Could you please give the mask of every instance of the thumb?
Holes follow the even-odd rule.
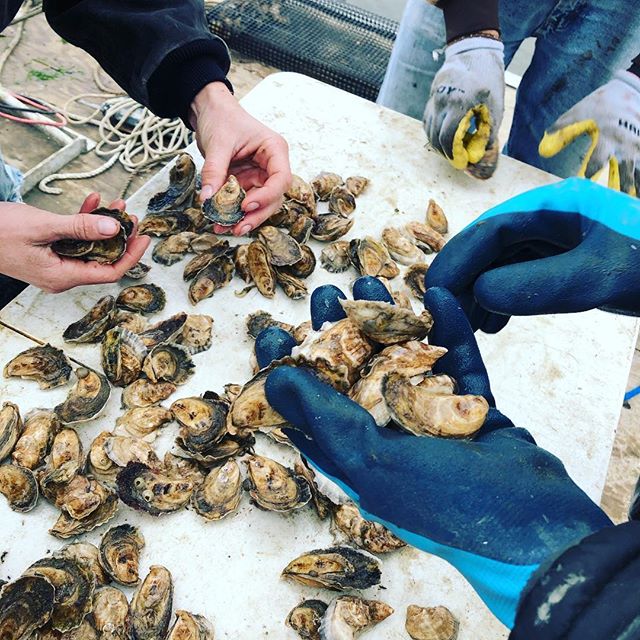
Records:
[[[202,201],[209,199],[223,186],[227,179],[232,155],[232,147],[217,146],[214,154],[213,149],[208,149],[205,153],[205,162],[203,166],[201,174],[202,180],[202,187],[200,197]]]
[[[65,239],[86,240],[101,240],[115,236],[120,231],[120,223],[114,219],[106,216],[81,213],[73,215],[60,215],[54,214],[48,233],[48,240],[52,241]]]

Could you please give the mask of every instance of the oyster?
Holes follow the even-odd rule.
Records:
[[[203,215],[213,222],[222,226],[233,226],[242,220],[244,216],[241,206],[246,194],[235,176],[230,175],[226,183],[210,198],[205,201],[202,206]]]
[[[240,503],[242,492],[242,480],[239,465],[231,458],[222,466],[213,468],[206,477],[203,484],[194,491],[191,497],[191,503],[196,512],[208,520],[219,520],[236,511]]]
[[[93,617],[96,629],[100,634],[100,640],[129,640],[131,637],[131,620],[129,610],[129,604],[126,597],[119,589],[112,587],[106,587],[95,592],[93,600]]]
[[[0,461],[10,455],[14,448],[22,432],[24,427],[18,406],[10,402],[4,402],[0,411]]]
[[[170,621],[173,599],[173,587],[171,573],[164,567],[155,565],[150,567],[149,573],[133,595],[130,608],[134,640],[157,640],[166,637]]]
[[[309,214],[314,214],[316,210],[315,194],[313,188],[308,183],[298,176],[294,174],[292,180],[290,188],[285,194],[285,198],[303,205],[305,211]]]
[[[201,206],[193,206],[184,210],[183,213],[190,221],[192,230],[199,232],[204,230],[210,225],[210,221],[207,220],[203,215]]]
[[[156,244],[152,252],[152,261],[166,266],[170,266],[182,260],[186,254],[190,251],[191,240],[197,237],[198,234],[188,231],[185,231],[166,237]]]
[[[347,189],[356,197],[362,194],[370,182],[368,178],[360,176],[353,176],[347,178],[345,182]]]
[[[162,381],[178,384],[184,384],[189,377],[193,374],[195,366],[187,350],[182,346],[170,343],[161,343],[156,346],[150,351],[145,360],[142,370],[151,381],[155,383]]]
[[[114,385],[123,387],[131,383],[139,377],[147,354],[147,349],[140,337],[127,329],[116,327],[105,334],[101,348],[101,356],[103,369],[110,382]]]
[[[265,225],[258,229],[258,238],[263,243],[267,250],[270,263],[275,266],[284,266],[293,264],[299,261],[303,257],[299,243],[290,236],[274,226]]]
[[[189,217],[183,213],[178,211],[171,211],[158,214],[149,214],[139,223],[138,232],[139,235],[148,235],[158,237],[167,237],[177,233],[189,230],[192,226]]]
[[[63,334],[63,339],[68,342],[97,342],[111,325],[116,309],[114,296],[109,295],[101,298],[89,311],[83,318],[73,323],[66,328]]]
[[[311,493],[309,485],[303,477],[297,475],[290,469],[271,459],[262,456],[252,455],[245,462],[247,466],[248,474],[246,481],[246,488],[255,504],[263,510],[284,512],[299,508],[308,503],[311,498]]]
[[[301,245],[302,258],[294,264],[288,267],[281,269],[281,272],[285,272],[299,278],[306,278],[314,271],[316,264],[316,258],[311,248],[307,244]]]
[[[0,593],[0,638],[8,640],[20,640],[30,638],[32,633],[43,625],[50,619],[54,604],[54,586],[45,578],[33,576],[26,576],[5,585]]]
[[[275,286],[276,284],[275,273],[269,259],[269,255],[267,250],[263,243],[259,241],[253,241],[248,245],[247,256],[247,261],[250,274],[254,283],[262,295],[268,298],[273,298],[275,294]]]
[[[54,587],[54,603],[51,615],[51,627],[56,631],[66,632],[76,628],[80,625],[86,614],[92,610],[92,599],[95,586],[95,578],[87,567],[73,559],[53,556],[39,560],[32,564],[23,575],[44,578]]]
[[[413,240],[398,229],[393,227],[388,227],[383,230],[381,238],[384,245],[387,249],[392,259],[404,265],[411,265],[415,263],[424,261],[424,254],[418,247]]]
[[[69,393],[66,400],[54,408],[57,417],[65,424],[87,421],[96,417],[106,404],[109,398],[111,388],[106,377],[90,369],[80,366],[75,372],[77,379],[76,383]]]
[[[205,617],[182,610],[175,611],[176,619],[174,624],[165,640],[214,640],[214,630],[212,625]]]
[[[320,258],[321,264],[327,271],[334,273],[340,273],[348,269],[351,265],[351,261],[349,253],[349,241],[338,240],[331,243],[322,250]]]
[[[114,432],[117,435],[128,435],[148,441],[153,441],[156,436],[156,431],[161,427],[169,423],[173,420],[173,415],[171,411],[161,406],[151,406],[147,407],[135,407],[128,410],[116,420],[116,428]]]
[[[327,518],[331,511],[332,504],[331,500],[320,491],[315,481],[315,473],[301,456],[300,460],[295,462],[294,467],[295,473],[304,478],[309,485],[311,491],[313,504],[317,514],[322,519]]]
[[[63,539],[80,535],[90,531],[104,524],[114,517],[118,508],[118,496],[113,493],[108,493],[103,503],[87,517],[81,520],[72,519],[66,512],[61,514],[54,525],[49,531],[50,534]]]
[[[118,308],[147,315],[157,312],[163,309],[166,303],[166,297],[165,293],[159,286],[152,284],[143,284],[125,288],[121,290],[116,300]]]
[[[382,344],[394,344],[416,339],[420,340],[424,338],[431,328],[433,321],[430,314],[425,310],[418,316],[411,310],[405,309],[385,302],[364,300],[339,300],[349,319],[362,333],[375,342]]]
[[[226,253],[217,257],[207,266],[198,272],[190,284],[188,293],[190,302],[195,305],[202,300],[212,296],[215,291],[227,285],[232,279],[234,272],[234,263],[231,255]]]
[[[11,464],[0,465],[0,493],[5,496],[12,510],[20,512],[28,512],[36,506],[39,494],[37,481],[33,473],[30,469],[25,468]]]
[[[131,462],[119,473],[116,479],[119,497],[126,504],[135,509],[144,511],[155,516],[178,510],[188,503],[194,488],[193,482],[185,479],[176,479],[159,470],[153,470],[143,463],[137,462]]]
[[[426,263],[418,263],[410,266],[404,274],[404,281],[407,286],[415,298],[422,302],[426,291],[425,282],[425,277],[429,267]]]
[[[51,469],[56,470],[64,469],[68,474],[64,482],[69,481],[74,474],[82,467],[84,459],[82,445],[77,433],[73,428],[63,428],[54,437],[50,452],[48,465]]]
[[[336,187],[342,186],[344,183],[343,179],[337,174],[329,172],[321,172],[310,183],[319,201],[324,201],[328,200],[332,190]]]
[[[140,314],[121,310],[117,310],[113,318],[112,327],[118,327],[125,328],[136,334],[143,332],[148,327],[148,322],[144,316]]]
[[[206,454],[197,452],[186,452],[194,460],[206,467],[216,466],[233,457],[242,455],[250,451],[251,452],[256,439],[249,433],[244,433],[241,435],[234,435],[226,433],[221,439],[206,450]]]
[[[125,586],[133,586],[139,583],[138,567],[140,552],[145,543],[143,536],[137,528],[129,524],[125,524],[110,528],[101,539],[99,560],[104,571],[116,582]]]
[[[368,600],[353,596],[342,596],[333,600],[329,605],[322,620],[320,628],[320,639],[325,640],[352,640],[363,631],[385,619],[393,613],[394,609],[382,601]]]
[[[95,577],[96,585],[105,585],[109,583],[111,579],[104,571],[99,561],[99,549],[94,545],[87,542],[78,542],[64,546],[56,555],[65,558],[69,558],[78,562],[86,566],[90,572]]]
[[[213,233],[200,233],[198,234],[193,234],[190,244],[190,251],[191,251],[197,254],[208,253],[215,253],[217,256],[229,249],[229,241]]]
[[[314,239],[325,242],[334,241],[348,233],[354,224],[354,218],[345,218],[337,214],[329,213],[330,214],[319,215],[314,218],[315,225],[311,235]]]
[[[275,319],[267,311],[259,310],[248,315],[246,319],[247,333],[255,339],[264,329],[274,326],[279,327],[285,331],[292,332],[294,326]]]
[[[107,454],[105,447],[106,442],[114,435],[108,431],[103,431],[93,440],[90,446],[87,462],[87,471],[97,479],[110,485],[115,481],[115,476],[119,471],[118,466]]]
[[[437,232],[441,234],[448,234],[448,221],[442,208],[432,199],[430,199],[428,205],[426,215],[426,223],[430,226]]]
[[[189,397],[176,400],[171,406],[171,410],[175,418],[181,426],[179,435],[176,441],[178,445],[187,451],[205,453],[226,434],[226,424],[229,404],[221,400]]]
[[[497,140],[493,144],[489,144],[484,155],[477,163],[468,165],[465,173],[477,179],[486,180],[492,176],[495,170],[500,152],[499,144]]]
[[[447,608],[443,606],[431,607],[426,608],[415,605],[410,605],[407,607],[405,628],[410,637],[414,640],[455,640],[458,636],[459,622]]]
[[[404,542],[398,538],[382,525],[376,522],[369,521],[363,518],[355,504],[351,503],[345,503],[336,507],[333,513],[333,520],[335,524],[348,538],[352,542],[358,546],[372,553],[386,553],[407,546]]]
[[[169,184],[166,190],[155,195],[149,200],[147,207],[147,211],[151,213],[159,213],[171,210],[183,208],[189,203],[193,197],[196,186],[196,168],[192,157],[186,153],[181,153],[177,158],[169,173]]]
[[[310,320],[301,323],[293,328],[292,334],[297,344],[302,344],[311,332],[312,330],[312,324]]]
[[[297,300],[305,298],[308,294],[308,291],[304,283],[304,282],[290,273],[282,269],[275,268],[276,279],[287,296],[292,299]]]
[[[234,265],[236,274],[246,283],[252,283],[252,276],[249,268],[248,259],[248,244],[242,244],[240,245],[236,245],[234,256]]]
[[[186,478],[193,482],[195,487],[200,486],[204,481],[206,473],[201,467],[199,463],[194,459],[181,457],[170,452],[166,452],[163,461],[163,466],[166,473],[170,476],[176,478]]]
[[[340,186],[336,186],[331,192],[329,198],[329,211],[344,217],[348,217],[355,211],[356,205],[355,197],[346,187]]]
[[[161,321],[139,333],[139,337],[147,348],[151,348],[161,343],[172,341],[182,330],[187,320],[187,314],[182,311],[165,320]]]
[[[285,577],[310,587],[323,587],[335,590],[365,589],[380,583],[381,578],[380,563],[378,559],[364,552],[345,546],[338,546],[325,549],[313,550],[298,557],[288,564],[281,574]]]
[[[180,333],[175,337],[174,342],[179,345],[185,348],[191,356],[209,349],[212,343],[212,337],[213,317],[206,315],[192,315],[188,315]]]
[[[134,382],[125,388],[122,394],[122,406],[126,408],[143,407],[153,406],[158,404],[169,397],[177,388],[174,383],[166,382],[154,383],[145,379],[139,379]]]
[[[131,268],[125,272],[124,277],[136,280],[143,279],[149,272],[151,268],[150,266],[142,262],[138,262]]]
[[[104,451],[108,458],[119,467],[125,467],[131,462],[140,462],[152,468],[159,468],[160,462],[153,448],[145,441],[138,438],[127,436],[111,435],[105,439],[103,445]]]
[[[105,502],[110,490],[98,482],[96,479],[77,474],[68,483],[56,485],[51,482],[46,488],[42,485],[43,495],[54,502],[57,507],[74,519],[81,520],[87,517]]]
[[[279,227],[290,228],[299,217],[306,217],[309,212],[301,205],[297,205],[302,208],[301,216],[296,207],[290,206],[293,204],[299,204],[292,201],[285,200],[282,205],[269,219],[269,224]]]
[[[484,397],[472,395],[446,395],[434,394],[428,390],[412,384],[409,378],[397,373],[390,373],[383,379],[382,388],[383,395],[393,418],[402,428],[416,435],[426,435],[457,438],[470,437],[482,427],[490,406]]]
[[[305,216],[298,216],[289,229],[290,236],[300,244],[304,244],[308,241],[315,226],[315,224],[312,218]]]
[[[79,626],[72,630],[64,633],[55,630],[48,624],[38,630],[31,640],[99,640],[97,632],[93,624],[90,620],[90,616],[86,616]]]
[[[443,247],[445,243],[443,236],[427,224],[422,223],[415,221],[413,221],[406,224],[405,229],[417,240],[427,245],[433,252],[439,252]]]
[[[368,275],[378,277],[393,278],[399,275],[399,268],[385,247],[370,236],[366,236],[364,239],[351,241],[354,245],[357,256],[357,263],[362,276]]]
[[[207,267],[216,260],[219,254],[211,252],[206,252],[197,255],[187,263],[183,272],[183,277],[184,281],[192,280],[198,273]]]
[[[41,389],[51,389],[65,384],[69,381],[72,369],[63,351],[47,344],[43,346],[32,347],[22,352],[9,361],[4,368],[4,374],[5,378],[14,377],[36,380]]]
[[[305,600],[291,610],[286,620],[285,624],[294,630],[301,639],[305,640],[321,640],[319,633],[321,622],[327,608],[327,604],[322,601],[310,599],[312,600]]]
[[[285,419],[271,407],[267,400],[265,392],[265,385],[269,369],[264,369],[257,374],[243,386],[242,390],[232,404],[228,415],[227,426],[229,432],[235,435],[248,430],[253,431],[265,427],[273,427],[280,426],[286,423]]]

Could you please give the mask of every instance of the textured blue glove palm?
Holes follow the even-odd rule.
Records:
[[[285,431],[293,442],[317,469],[337,482],[359,506],[365,517],[382,523],[408,543],[446,559],[464,575],[499,619],[511,627],[521,591],[539,565],[582,537],[611,524],[606,515],[570,480],[560,460],[537,446],[527,430],[517,428],[495,408],[487,374],[470,327],[456,300],[444,289],[432,289],[425,296],[425,304],[435,319],[430,341],[449,350],[434,370],[448,373],[457,380],[460,393],[482,394],[493,407],[483,428],[473,441],[418,437],[378,427],[368,412],[302,368],[278,367],[268,377],[266,389],[269,402],[296,428]],[[322,297],[337,296],[335,287],[315,291],[311,311],[336,308]],[[320,322],[339,319],[331,316],[313,319]]]
[[[538,188],[515,197],[485,213],[448,242],[432,263],[426,277],[426,287],[445,287],[458,297],[474,330],[480,329],[494,334],[505,326],[511,315],[528,315],[574,312],[597,308],[638,315],[640,310],[640,202],[630,196],[613,191],[584,179],[572,178],[553,185]]]

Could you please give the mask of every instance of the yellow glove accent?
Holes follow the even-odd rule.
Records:
[[[468,164],[476,164],[484,157],[491,130],[491,114],[486,104],[480,104],[471,108],[460,122],[457,128],[452,145],[453,157],[450,161],[454,168],[461,170],[467,169]],[[471,121],[475,117],[476,130],[473,134],[469,132]]]

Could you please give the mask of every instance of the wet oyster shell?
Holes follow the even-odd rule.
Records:
[[[179,446],[189,452],[206,454],[211,447],[221,440],[226,432],[226,426],[229,407],[228,403],[218,400],[195,397],[189,397],[176,400],[171,406],[172,414],[181,426],[179,435],[176,441]]]
[[[125,272],[124,277],[136,280],[143,279],[149,272],[151,268],[150,266],[142,262],[138,262],[131,268]]]
[[[64,539],[80,535],[90,531],[104,524],[113,518],[116,514],[118,507],[118,496],[114,493],[108,493],[103,503],[87,517],[81,520],[72,519],[66,512],[61,514],[54,525],[48,532],[52,535]]]
[[[278,327],[288,332],[292,332],[294,328],[292,325],[282,322],[273,318],[271,314],[263,310],[259,310],[248,315],[246,321],[247,333],[255,339],[263,330],[273,326]]]
[[[145,407],[156,405],[169,397],[177,388],[174,383],[168,382],[153,383],[146,379],[139,379],[134,382],[125,388],[122,394],[122,404],[123,408]]]
[[[322,620],[320,628],[320,640],[352,640],[363,631],[389,617],[393,613],[394,609],[382,601],[368,600],[353,596],[342,596],[333,600],[329,605]]]
[[[11,464],[0,465],[0,493],[4,495],[8,502],[11,509],[18,512],[28,512],[36,506],[39,494],[38,484],[34,475],[30,469]]]
[[[131,619],[129,611],[129,604],[125,595],[118,589],[114,587],[106,587],[95,592],[93,600],[93,616],[95,627],[100,634],[100,640],[129,640],[131,637]]]
[[[364,239],[351,241],[355,243],[359,269],[363,276],[367,275],[376,277],[393,278],[397,276],[400,272],[398,267],[383,244],[380,243],[370,236],[366,236]]]
[[[484,397],[472,395],[447,395],[433,394],[429,390],[414,386],[408,378],[398,373],[388,373],[382,381],[382,392],[394,420],[404,429],[416,435],[425,435],[456,438],[469,438],[480,429],[484,423],[490,406]]]
[[[117,310],[113,318],[112,327],[119,327],[128,329],[134,333],[138,334],[146,330],[148,323],[146,318],[140,314],[122,310]]]
[[[148,349],[162,343],[172,341],[180,334],[187,320],[187,314],[182,311],[165,320],[159,322],[139,333],[139,337],[143,343]]]
[[[212,625],[205,617],[182,610],[175,611],[176,619],[174,624],[165,640],[214,640],[214,630]]]
[[[198,254],[186,264],[183,273],[183,277],[184,281],[189,281],[196,277],[203,270],[214,262],[221,255],[228,250],[228,248],[221,252],[217,251],[210,251]]]
[[[315,225],[311,235],[314,239],[325,242],[334,241],[348,233],[354,224],[354,218],[345,218],[337,214],[329,213],[330,214],[319,215],[314,218]]]
[[[279,227],[290,228],[299,217],[306,217],[309,212],[300,205],[289,200],[285,200],[282,205],[269,219],[269,224]],[[302,215],[298,215],[297,207],[292,207],[291,204],[295,204],[303,208]]]
[[[41,577],[31,576],[26,576],[4,585],[0,594],[0,638],[11,640],[20,640],[29,638],[34,631],[45,624],[50,618],[53,610],[55,593],[53,585],[47,580]]]
[[[112,485],[119,470],[117,465],[107,454],[105,447],[106,441],[114,435],[108,431],[102,431],[92,442],[89,449],[87,464],[87,472],[102,482]]]
[[[84,459],[82,444],[76,431],[72,428],[63,428],[54,437],[51,448],[48,462],[48,466],[54,470],[66,469],[69,475],[66,480],[67,481],[82,467]]]
[[[171,168],[169,176],[169,184],[166,190],[151,197],[147,206],[147,211],[151,213],[160,213],[176,209],[184,208],[191,200],[195,191],[196,185],[196,177],[197,171],[192,157],[186,153],[182,153],[177,158],[174,164]]]
[[[154,469],[160,467],[160,461],[152,447],[145,441],[138,438],[127,436],[111,435],[104,439],[103,447],[107,457],[119,467],[125,467],[131,462],[140,462]]]
[[[198,272],[190,284],[188,294],[190,302],[194,305],[202,300],[212,296],[215,291],[227,285],[232,279],[234,272],[234,264],[232,256],[227,253],[225,253],[215,258],[208,266]]]
[[[351,261],[349,253],[349,241],[338,240],[331,243],[322,250],[320,260],[323,267],[328,271],[334,273],[341,273],[348,269],[351,265]]]
[[[263,456],[253,455],[246,460],[248,475],[246,481],[246,488],[256,506],[269,511],[285,512],[302,507],[310,501],[311,493],[309,485],[304,478],[296,474],[290,469],[269,458]]]
[[[316,264],[316,258],[311,248],[305,244],[301,245],[302,258],[294,264],[288,267],[283,268],[280,270],[298,278],[305,278],[311,275],[315,268]]]
[[[188,216],[179,211],[170,211],[157,214],[147,214],[144,219],[140,222],[138,229],[138,234],[159,237],[167,237],[190,229],[192,225],[191,221]]]
[[[285,624],[295,631],[299,637],[305,640],[321,640],[319,633],[321,622],[328,606],[324,601],[309,599],[311,600],[305,600],[291,610],[287,617]]]
[[[393,227],[387,227],[382,232],[382,242],[388,251],[392,259],[404,265],[411,265],[418,262],[423,262],[425,257],[424,253],[420,250],[411,237],[398,229]]]
[[[419,241],[426,244],[433,252],[439,252],[443,247],[446,242],[442,235],[428,225],[415,221],[407,223],[405,227],[410,234]]]
[[[187,350],[182,346],[170,343],[161,343],[154,347],[149,353],[144,361],[142,370],[148,378],[154,383],[162,381],[167,382],[171,382],[179,385],[184,384],[187,380],[194,372],[195,366]]]
[[[429,267],[427,264],[421,263],[410,265],[403,277],[405,283],[415,298],[421,302],[422,302],[426,291],[425,282],[425,277]]]
[[[158,640],[166,636],[170,622],[173,598],[173,587],[171,573],[163,566],[155,565],[150,567],[149,573],[133,595],[130,608],[132,627],[132,636],[134,640]]]
[[[36,380],[41,389],[51,389],[65,384],[69,381],[72,369],[63,351],[47,344],[43,346],[32,347],[22,352],[9,361],[4,368],[4,374],[5,378],[14,377]]]
[[[406,543],[398,538],[382,525],[376,522],[369,521],[363,518],[355,504],[351,503],[346,503],[335,507],[333,514],[333,520],[335,524],[348,538],[352,542],[358,546],[372,553],[387,553],[406,546]]]
[[[324,201],[328,200],[333,189],[344,184],[342,177],[337,174],[329,172],[321,172],[310,183],[319,201]]]
[[[428,205],[426,215],[426,223],[434,229],[434,230],[443,235],[448,233],[448,221],[442,208],[432,199],[430,199]]]
[[[22,432],[24,427],[18,406],[10,402],[4,402],[0,411],[0,462],[10,455],[14,448]]]
[[[130,462],[118,475],[116,479],[119,497],[126,504],[135,509],[144,511],[155,516],[178,510],[188,503],[194,488],[193,482],[185,479],[176,479],[158,470],[153,470],[143,463],[137,462]]]
[[[242,492],[242,480],[239,465],[231,458],[224,465],[212,469],[206,477],[203,484],[194,491],[191,498],[191,503],[196,512],[208,520],[219,520],[235,512],[240,504]]]
[[[305,216],[298,216],[289,229],[290,236],[300,244],[307,243],[315,227],[315,224],[312,218]]]
[[[111,579],[104,571],[99,561],[99,549],[94,545],[87,542],[77,542],[65,546],[55,554],[64,558],[69,558],[83,564],[95,578],[97,585],[105,585],[109,583]]]
[[[181,333],[174,338],[175,343],[184,347],[191,356],[207,350],[211,347],[212,341],[212,337],[213,317],[206,315],[195,315],[189,314],[182,328]]]
[[[200,487],[204,481],[206,473],[195,459],[188,458],[184,458],[167,451],[163,460],[164,471],[171,477],[178,479],[185,478],[193,482],[195,488]]]
[[[275,227],[266,224],[258,229],[258,238],[263,243],[267,250],[270,263],[275,266],[282,266],[291,265],[297,262],[302,258],[302,254],[300,246],[298,242],[288,234]]]
[[[77,381],[64,402],[53,409],[60,421],[66,424],[88,421],[96,417],[106,404],[109,398],[111,388],[106,377],[88,368],[82,367],[75,370]]]
[[[190,231],[184,231],[164,238],[156,244],[152,252],[152,260],[157,263],[166,266],[170,266],[182,260],[189,251],[192,239],[196,238],[198,234]]]
[[[244,213],[240,207],[246,195],[246,193],[239,183],[235,176],[230,175],[226,183],[210,198],[204,201],[202,207],[203,215],[209,220],[222,226],[232,226],[236,224],[244,218]]]
[[[275,273],[269,259],[269,255],[267,250],[263,243],[259,241],[253,241],[248,245],[247,254],[247,261],[250,274],[254,283],[262,295],[268,298],[273,298],[275,294],[275,288],[276,284]]]
[[[152,406],[148,407],[135,407],[126,411],[123,415],[117,418],[114,433],[117,435],[128,435],[151,442],[155,439],[157,430],[171,422],[173,419],[173,415],[171,411],[161,406]]]
[[[77,474],[68,483],[56,486],[50,485],[46,491],[43,485],[43,495],[54,502],[57,507],[74,519],[81,520],[87,517],[105,502],[110,490],[93,478]]]
[[[311,332],[312,330],[312,324],[310,320],[301,323],[293,328],[292,334],[297,344],[301,345]]]
[[[346,218],[354,212],[356,208],[356,203],[354,195],[346,187],[340,186],[336,186],[331,192],[329,198],[329,211]]]
[[[277,282],[278,282],[287,296],[292,299],[297,300],[305,298],[309,293],[303,281],[283,269],[274,268]]]
[[[217,256],[229,249],[229,241],[226,239],[212,233],[200,233],[198,234],[194,234],[190,242],[190,250],[196,254],[209,253],[214,252]]]
[[[300,460],[295,462],[294,469],[295,473],[304,478],[309,485],[311,492],[313,505],[320,519],[324,520],[330,515],[332,506],[331,500],[320,491],[315,481],[315,473],[301,456]]]
[[[139,377],[142,370],[143,363],[147,355],[147,348],[139,336],[126,329],[116,327],[105,334],[101,347],[101,360],[103,369],[109,381],[115,386],[125,386],[131,383]]]
[[[216,443],[207,449],[206,453],[192,452],[187,452],[184,454],[189,456],[194,460],[208,468],[219,465],[229,458],[243,455],[248,452],[252,452],[255,439],[250,433],[243,433],[240,435],[233,435],[227,433]]]
[[[118,308],[147,315],[160,311],[165,307],[166,301],[166,297],[165,293],[159,286],[152,284],[140,284],[122,289],[117,297],[116,302]]]
[[[315,193],[310,184],[309,184],[300,177],[294,174],[292,178],[291,186],[285,194],[285,198],[303,205],[305,213],[314,214],[316,211]]]
[[[38,630],[31,640],[99,640],[97,632],[87,616],[79,626],[72,630],[64,633],[53,629],[48,624]]]
[[[311,587],[323,587],[339,591],[355,589],[366,589],[379,583],[381,578],[380,561],[372,555],[346,546],[336,546],[331,548],[313,550],[298,557],[289,563],[282,572],[283,576],[292,580]]]
[[[459,622],[447,608],[443,606],[429,607],[420,607],[416,605],[410,605],[407,607],[405,628],[410,637],[414,640],[455,640],[458,636]]]
[[[234,256],[234,265],[236,274],[246,283],[252,283],[252,276],[249,268],[248,259],[248,244],[242,244],[237,246],[236,244]]]
[[[137,528],[129,524],[124,524],[109,529],[102,538],[99,550],[99,561],[105,572],[116,582],[125,586],[133,586],[139,583],[138,569],[140,552],[145,543],[144,537]]]
[[[108,329],[111,325],[116,309],[114,297],[110,295],[100,298],[84,317],[73,323],[66,328],[63,334],[63,339],[68,342],[77,342],[82,343],[97,342]]]
[[[356,197],[362,194],[370,182],[368,178],[360,176],[351,176],[346,179],[345,183],[348,190]]]

